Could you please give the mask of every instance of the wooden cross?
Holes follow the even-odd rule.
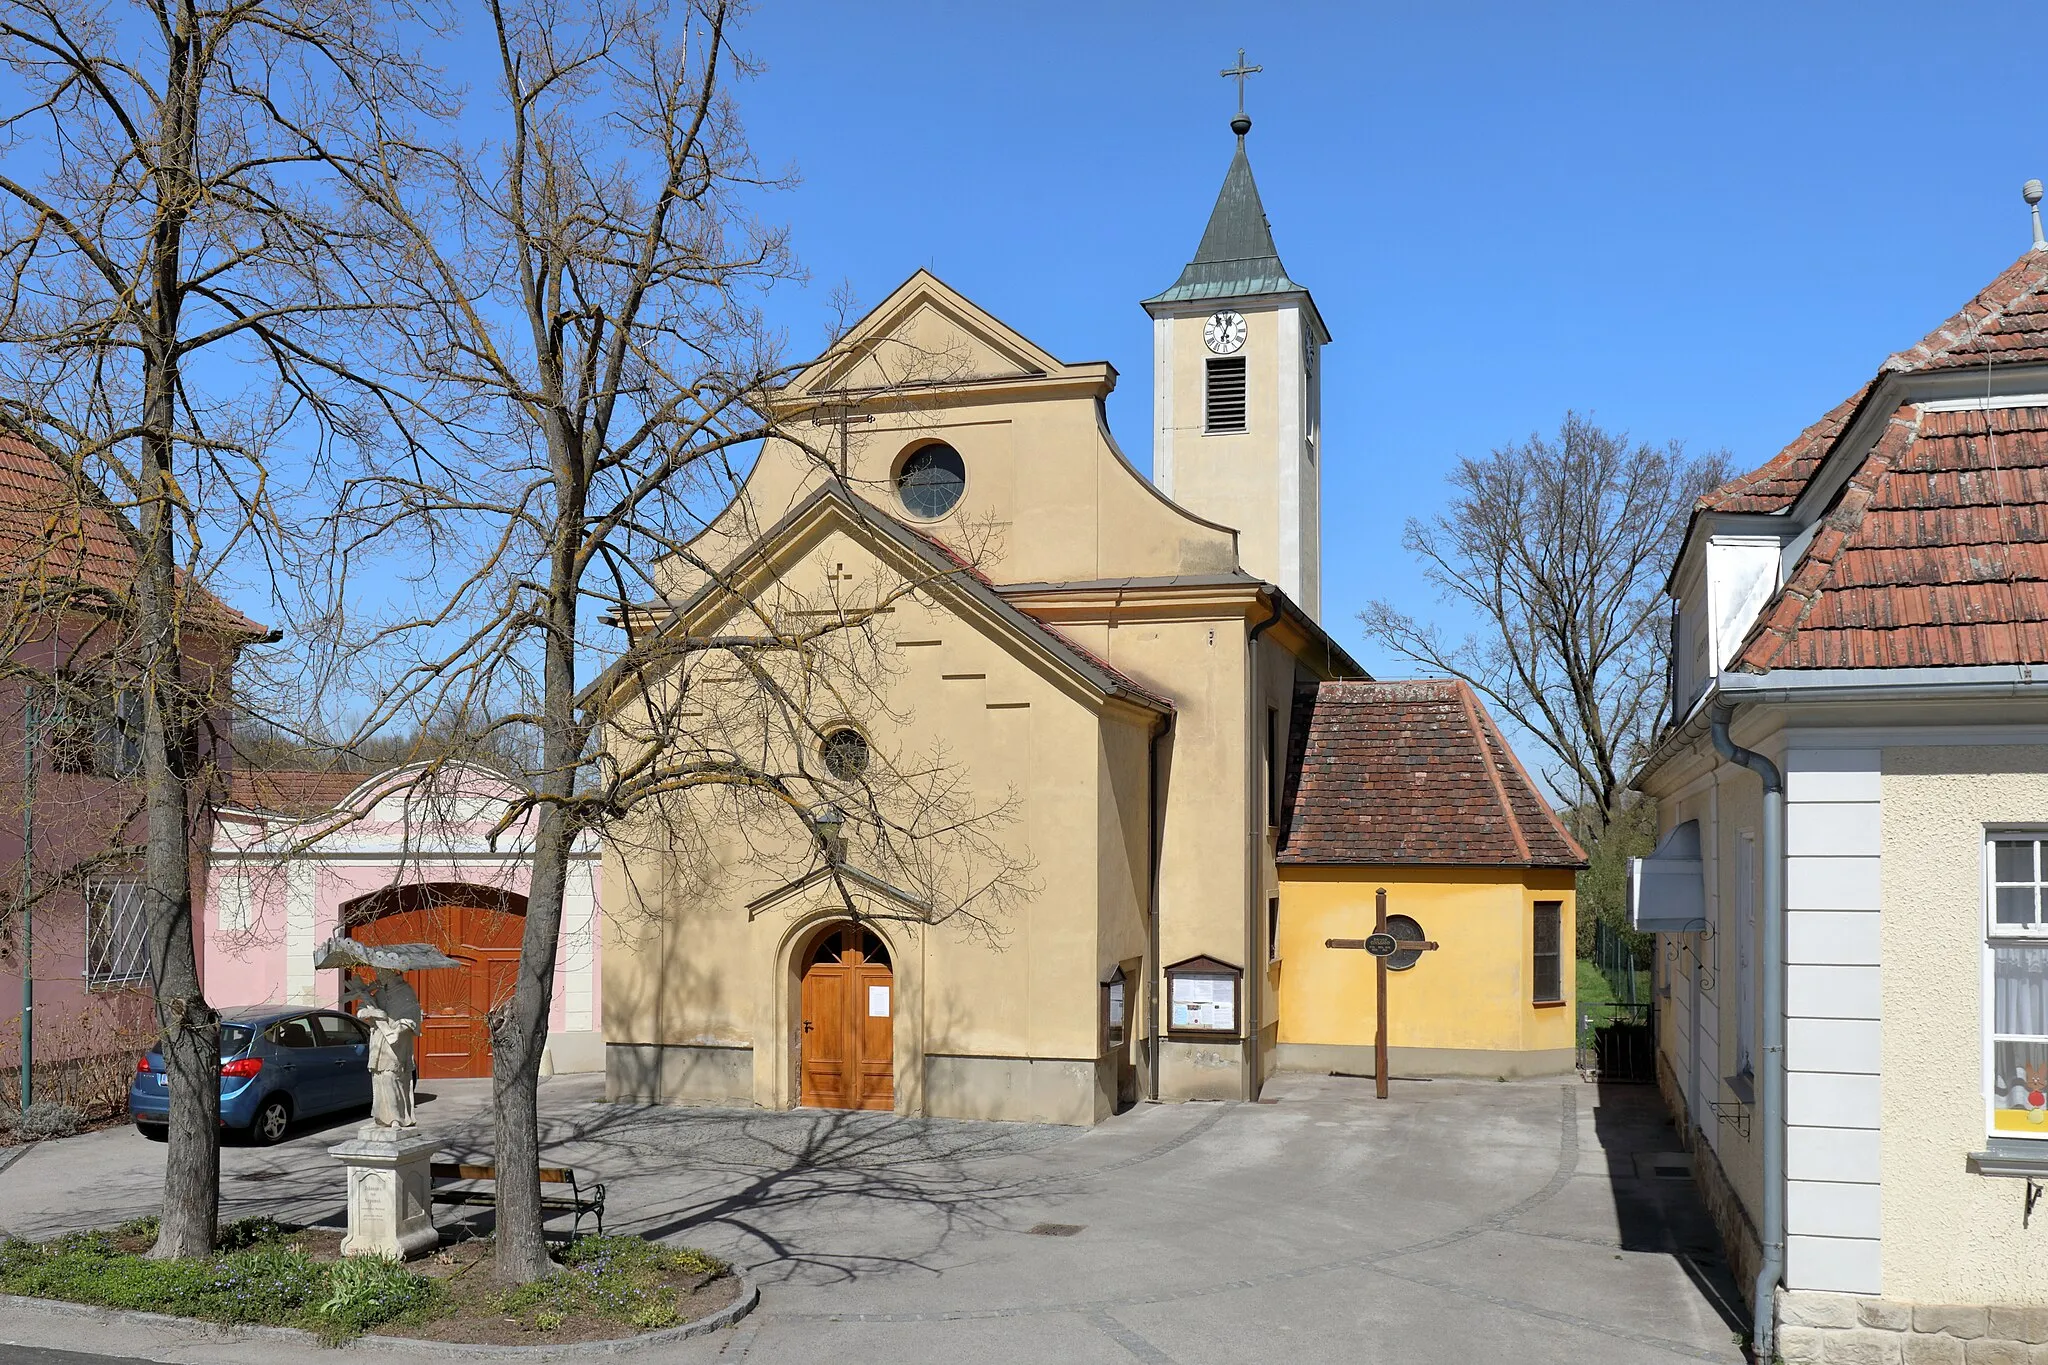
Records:
[[[1244,48],[1239,48],[1236,67],[1223,70],[1218,74],[1225,78],[1235,78],[1238,89],[1238,111],[1241,115],[1244,111],[1244,81],[1249,75],[1262,72],[1262,65],[1246,65]]]
[[[1387,893],[1383,887],[1376,892],[1376,925],[1374,934],[1365,939],[1325,939],[1325,946],[1334,949],[1363,950],[1375,956],[1377,970],[1377,1027],[1375,1047],[1376,1097],[1383,1099],[1388,1097],[1388,958],[1396,952],[1436,950],[1439,946],[1435,941],[1397,939],[1387,931]]]

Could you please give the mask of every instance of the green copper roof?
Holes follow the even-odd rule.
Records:
[[[1206,300],[1290,292],[1306,292],[1303,286],[1289,278],[1279,257],[1245,151],[1244,137],[1240,136],[1221,190],[1194,257],[1170,289],[1144,301],[1148,304]]]

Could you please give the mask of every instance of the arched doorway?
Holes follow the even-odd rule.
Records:
[[[829,926],[811,942],[801,965],[800,1102],[803,1106],[890,1111],[893,1107],[893,971],[886,946],[874,931],[845,923]]]
[[[512,996],[524,923],[525,897],[492,888],[463,883],[424,883],[391,888],[343,905],[343,921],[353,939],[368,944],[427,943],[461,962],[461,967],[406,973],[406,979],[421,999],[422,1035],[417,1046],[417,1075],[423,1079],[491,1076],[490,1010]]]

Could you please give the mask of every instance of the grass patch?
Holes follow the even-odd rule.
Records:
[[[0,1243],[0,1292],[222,1322],[300,1327],[335,1345],[377,1328],[442,1341],[531,1342],[592,1340],[675,1326],[723,1305],[737,1293],[726,1264],[702,1252],[619,1236],[581,1238],[560,1252],[560,1269],[543,1280],[506,1290],[489,1281],[487,1241],[460,1242],[413,1266],[366,1258],[338,1259],[338,1233],[292,1227],[263,1217],[223,1225],[216,1254],[202,1259],[156,1261],[144,1257],[157,1236],[157,1219],[144,1217],[111,1229],[77,1232],[40,1244],[12,1238]]]
[[[0,1292],[194,1318],[217,1323],[282,1325],[310,1329],[330,1341],[341,1341],[404,1317],[430,1315],[442,1292],[440,1284],[389,1262],[319,1260],[289,1240],[295,1231],[268,1219],[241,1220],[221,1228],[221,1251],[204,1259],[150,1260],[142,1254],[156,1238],[156,1219],[140,1219],[111,1230],[74,1233],[40,1245],[14,1238],[0,1244]]]
[[[500,1309],[533,1331],[554,1331],[573,1319],[597,1317],[642,1330],[654,1330],[676,1325],[683,1320],[676,1293],[676,1280],[710,1279],[727,1273],[726,1264],[697,1250],[672,1248],[630,1236],[585,1237],[570,1244],[561,1254],[562,1269],[547,1278],[507,1291],[500,1300]]]

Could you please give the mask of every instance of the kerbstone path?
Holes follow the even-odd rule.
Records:
[[[1093,1130],[812,1111],[784,1113],[606,1106],[597,1077],[558,1077],[542,1083],[549,1159],[592,1171],[611,1185],[607,1227],[699,1246],[742,1264],[762,1287],[761,1307],[735,1329],[637,1358],[682,1362],[1154,1362],[1567,1362],[1740,1361],[1738,1302],[1690,1183],[1669,1178],[1675,1141],[1650,1089],[1555,1082],[1395,1082],[1393,1099],[1374,1101],[1369,1080],[1281,1075],[1258,1104],[1143,1105]],[[157,1196],[163,1149],[124,1129],[38,1147],[0,1178],[0,1229],[37,1236],[147,1213]],[[341,1171],[323,1149],[347,1134],[352,1118],[267,1150],[231,1146],[223,1152],[224,1218],[257,1212],[306,1221],[340,1221]],[[275,1362],[276,1345],[68,1323],[0,1311],[0,1362],[9,1342],[159,1360]],[[488,1152],[487,1084],[433,1081],[420,1118],[445,1133],[451,1153]]]

